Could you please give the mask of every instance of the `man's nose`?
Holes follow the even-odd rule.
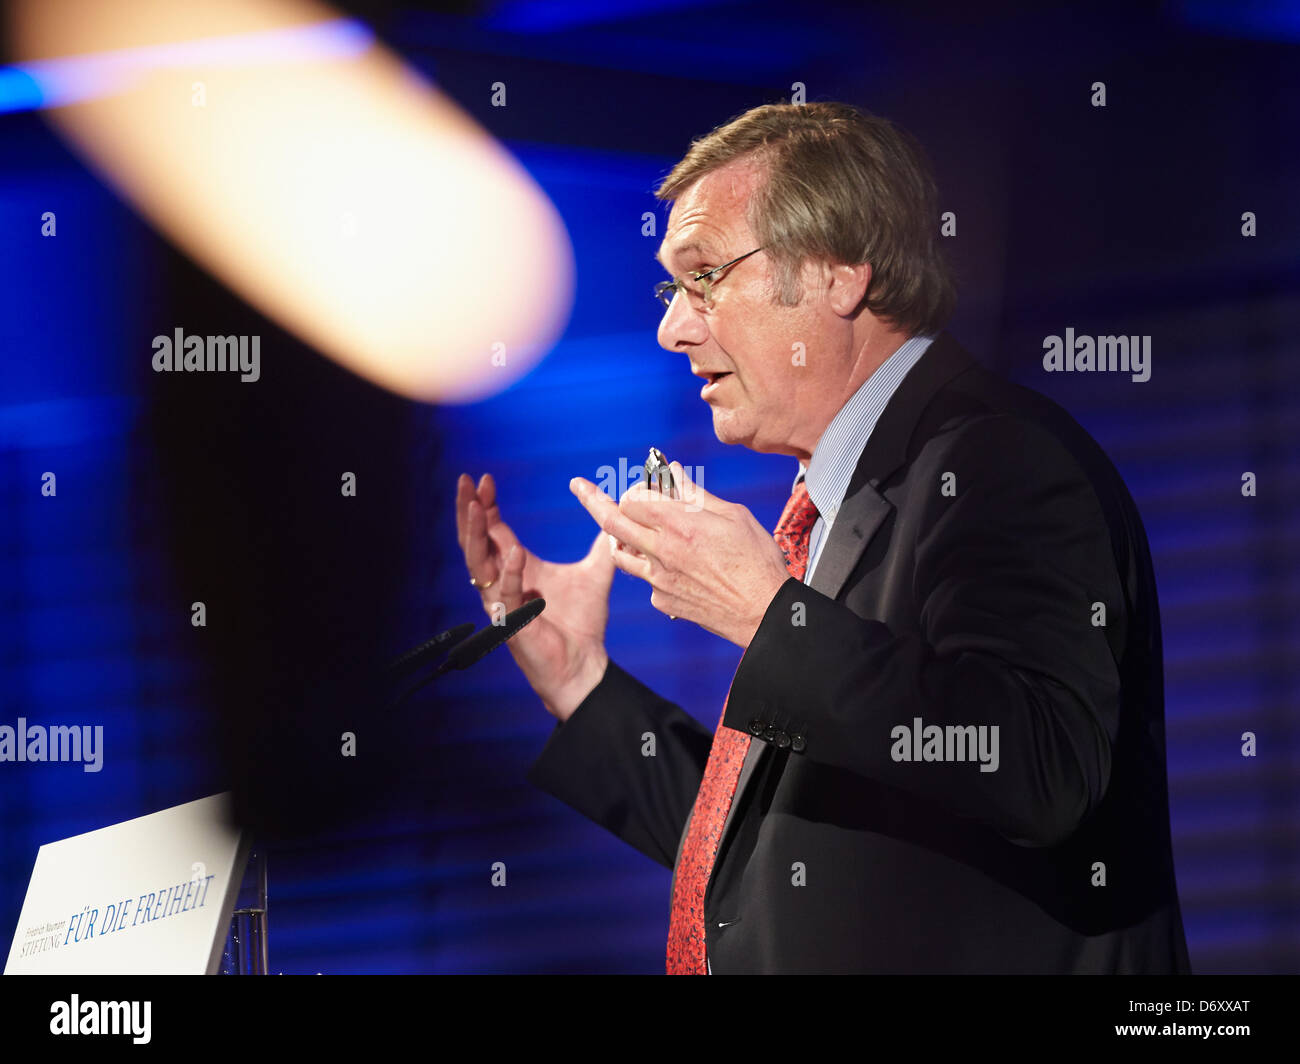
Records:
[[[689,301],[685,295],[677,294],[662,317],[657,334],[657,341],[662,348],[669,351],[677,351],[682,344],[695,345],[703,343],[708,338],[708,330],[701,315],[689,305]]]

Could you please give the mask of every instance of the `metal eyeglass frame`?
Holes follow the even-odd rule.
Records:
[[[712,293],[712,285],[707,278],[721,271],[764,249],[759,247],[708,271],[694,271],[688,275],[691,280],[702,283],[703,289],[702,294],[705,308],[711,308],[713,304]],[[655,298],[666,307],[670,307],[677,292],[685,289],[683,279],[674,278],[657,284],[654,290]]]

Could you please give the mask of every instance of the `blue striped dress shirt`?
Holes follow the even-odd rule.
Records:
[[[794,484],[802,477],[806,479],[810,497],[819,515],[810,533],[809,562],[804,582],[810,582],[837,511],[844,498],[862,452],[886,406],[901,382],[935,338],[916,336],[905,341],[858,389],[834,417],[818,441],[808,464],[801,463]]]

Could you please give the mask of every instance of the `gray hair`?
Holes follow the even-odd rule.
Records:
[[[884,119],[838,101],[797,104],[770,104],[756,107],[693,141],[690,149],[654,192],[660,200],[672,201],[705,175],[736,160],[752,159],[764,167],[762,182],[746,208],[749,224],[772,258],[777,279],[777,299],[791,306],[801,301],[800,269],[806,260],[872,265],[872,278],[858,310],[864,309],[912,335],[933,335],[946,324],[956,299],[953,281],[939,243],[936,186],[927,159],[913,137]]]

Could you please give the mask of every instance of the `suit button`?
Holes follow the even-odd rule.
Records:
[[[761,736],[764,730],[765,724],[760,720],[756,718],[750,721],[748,725],[748,729],[751,735],[756,736]]]
[[[778,734],[778,731],[774,725],[768,725],[763,733],[762,738],[767,742],[771,743],[775,741]]]
[[[806,739],[802,734],[796,733],[790,737],[790,747],[793,752],[800,753],[806,749]]]
[[[784,730],[777,730],[775,738],[775,743],[777,747],[783,749],[791,745],[791,738]]]

